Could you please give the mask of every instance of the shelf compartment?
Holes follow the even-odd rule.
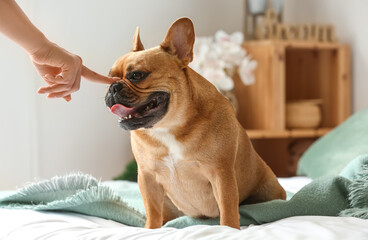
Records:
[[[346,65],[340,65],[341,57],[344,51],[339,47],[335,48],[320,49],[290,48],[285,48],[285,74],[286,102],[314,99],[321,99],[322,103],[320,106],[322,115],[322,121],[320,126],[325,127],[335,127],[345,119],[351,113],[346,111],[348,104],[350,107],[349,98],[345,96],[351,94],[345,90],[350,89],[345,85],[350,85],[350,80],[347,79],[348,74]]]

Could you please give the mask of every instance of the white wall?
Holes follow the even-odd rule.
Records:
[[[12,42],[0,35],[0,111],[0,189],[11,189],[35,178],[46,178],[75,171],[81,171],[93,174],[96,178],[110,179],[120,173],[131,156],[129,135],[117,126],[117,120],[104,105],[104,97],[107,87],[83,81],[79,92],[72,95],[73,100],[67,103],[62,100],[48,99],[36,94],[36,90],[44,84],[33,68],[26,54]],[[68,50],[81,56],[86,65],[97,72],[107,74],[114,60],[131,49],[133,36],[136,26],[140,25],[142,41],[146,48],[155,46],[161,42],[168,28],[174,20],[182,16],[188,16],[194,21],[197,35],[211,35],[221,28],[230,33],[242,29],[243,11],[243,0],[224,1],[220,0],[133,0],[111,0],[107,1],[91,0],[66,0],[62,1],[52,0],[24,0],[18,2],[30,18],[44,33],[48,38]]]
[[[368,29],[367,31],[368,16],[367,12],[368,6],[368,1],[360,0],[286,0],[285,15],[285,22],[296,23],[329,23],[334,25],[336,29],[336,34],[339,40],[350,45],[352,52],[352,70],[353,84],[352,88],[353,104],[353,108],[354,112],[362,109],[368,106]]]

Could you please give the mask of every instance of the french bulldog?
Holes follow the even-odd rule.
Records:
[[[220,224],[239,229],[239,204],[263,202],[275,199],[285,199],[286,195],[273,172],[255,151],[247,134],[238,121],[231,103],[207,80],[193,70],[187,65],[193,60],[193,47],[195,36],[192,20],[185,18],[180,18],[171,25],[163,41],[159,46],[145,50],[141,41],[138,27],[134,37],[132,51],[118,59],[113,65],[110,72],[110,77],[120,77],[119,81],[110,85],[105,100],[112,113],[119,115],[119,123],[122,128],[130,131],[132,150],[138,165],[138,185],[143,198],[147,218],[145,228],[159,228],[168,221],[183,215],[199,218],[220,218]]]

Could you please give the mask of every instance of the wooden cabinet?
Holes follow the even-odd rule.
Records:
[[[278,176],[283,177],[295,175],[295,161],[290,158],[290,144],[298,140],[313,140],[323,135],[344,121],[351,114],[351,95],[350,50],[348,46],[343,44],[294,41],[251,41],[244,44],[246,50],[252,57],[258,61],[258,66],[255,72],[256,81],[254,85],[246,86],[241,83],[238,76],[234,76],[235,92],[239,105],[238,118],[250,137],[257,151],[270,166]],[[286,125],[286,103],[290,101],[320,99],[322,103],[321,107],[322,119],[320,127],[311,129],[288,129]]]

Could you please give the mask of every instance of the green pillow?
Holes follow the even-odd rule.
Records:
[[[345,166],[352,160],[359,155],[368,153],[368,108],[367,108],[353,115],[343,123],[327,134],[319,139],[304,153],[299,162],[298,165],[297,175],[304,175],[314,179],[323,176],[338,175]]]

